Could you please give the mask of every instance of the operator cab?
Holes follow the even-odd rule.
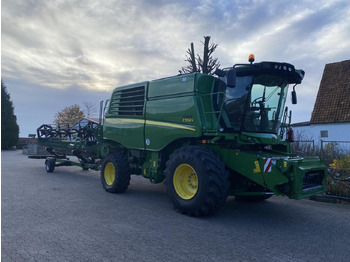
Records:
[[[236,132],[270,133],[277,134],[280,127],[282,115],[286,100],[288,88],[289,84],[294,84],[293,91],[295,97],[295,92],[294,87],[301,82],[304,76],[304,71],[295,69],[293,65],[287,63],[267,62],[262,62],[253,64],[254,59],[250,58],[251,64],[238,64],[225,70],[226,74],[221,71],[217,84],[217,90],[225,92],[222,118],[226,129]]]

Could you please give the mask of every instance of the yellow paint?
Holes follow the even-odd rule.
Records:
[[[164,122],[156,121],[146,120],[146,124],[149,125],[162,126],[166,127],[170,127],[182,129],[193,131],[197,131],[196,130],[195,128],[188,127],[184,125],[178,124],[173,124]]]
[[[110,162],[108,162],[105,167],[104,170],[104,177],[106,184],[110,186],[114,183],[115,179],[115,169],[114,165]]]
[[[193,123],[194,121],[194,119],[192,118],[185,118],[185,116],[182,120],[183,122],[188,123]]]
[[[253,172],[256,173],[260,173],[261,171],[259,164],[259,162],[257,161],[253,162],[255,163],[255,169],[253,169]]]
[[[104,122],[112,124],[125,123],[133,123],[150,125],[157,126],[170,127],[175,128],[188,130],[192,131],[196,131],[196,129],[185,125],[179,124],[174,124],[165,122],[148,120],[138,119],[118,118],[108,118],[104,120],[106,121]]]
[[[193,198],[196,194],[198,189],[199,181],[196,173],[192,166],[191,166],[187,164],[180,164],[176,169],[174,173],[173,180],[173,184],[177,195],[183,199],[188,200]]]

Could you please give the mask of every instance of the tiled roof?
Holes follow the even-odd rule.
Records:
[[[323,74],[310,122],[311,123],[322,123],[345,122],[350,121],[350,60],[346,60],[341,62],[326,64]]]

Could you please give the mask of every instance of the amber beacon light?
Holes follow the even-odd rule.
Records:
[[[254,54],[250,54],[249,57],[248,61],[251,63],[253,63],[255,61],[255,57]]]

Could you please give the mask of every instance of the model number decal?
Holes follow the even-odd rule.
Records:
[[[191,117],[183,117],[182,120],[182,122],[187,123],[193,123],[194,121],[195,120]]]

